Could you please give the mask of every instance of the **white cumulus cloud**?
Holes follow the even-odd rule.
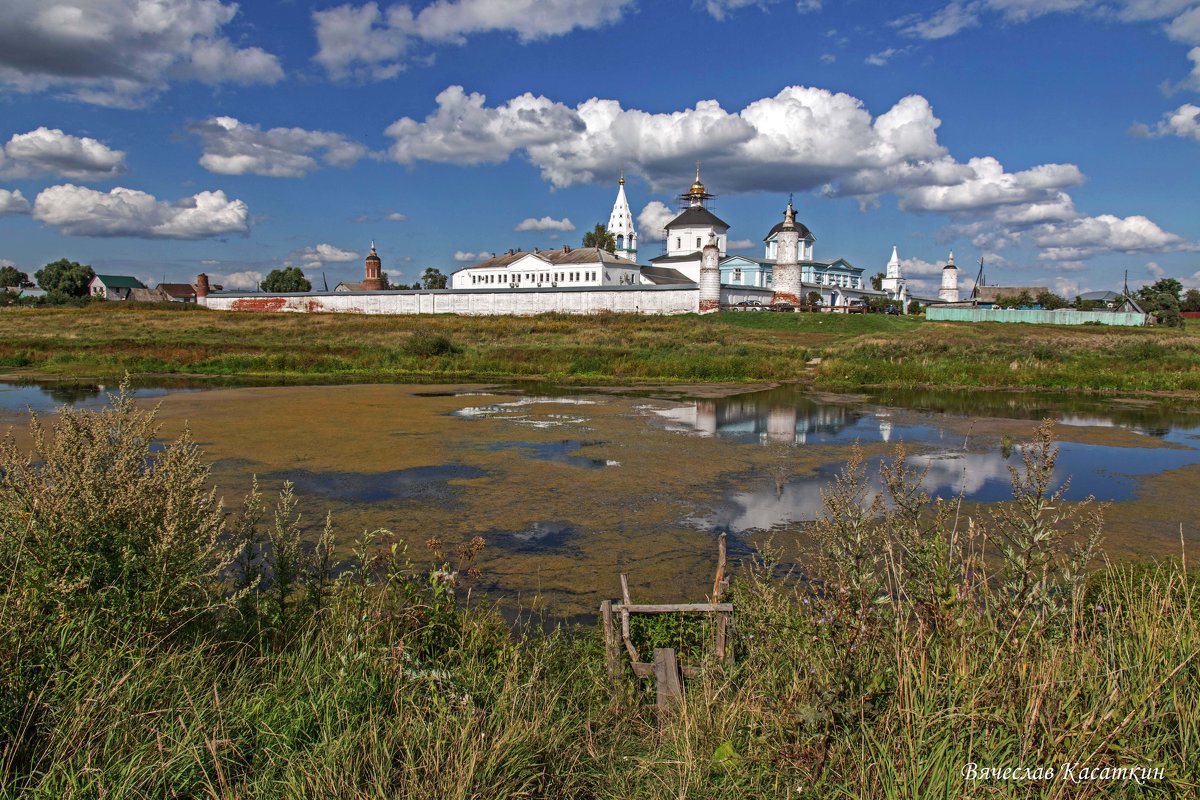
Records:
[[[539,231],[558,231],[567,232],[575,230],[575,225],[566,217],[560,220],[556,220],[549,216],[545,216],[539,219],[537,218],[528,218],[520,222],[514,227],[514,231],[518,232]]]
[[[28,201],[19,190],[10,190],[0,189],[0,216],[15,214],[27,214],[31,212],[31,207]]]
[[[0,83],[22,92],[62,89],[75,100],[111,106],[132,107],[144,104],[172,80],[181,78],[210,83],[276,83],[285,76],[276,56],[256,47],[238,48],[222,32],[236,18],[237,4],[208,0],[7,0],[0,29]]]
[[[665,235],[665,226],[679,214],[660,201],[655,200],[646,204],[638,215],[637,224],[637,229],[641,238],[647,241],[662,239]]]
[[[1065,187],[1083,183],[1083,175],[1074,164],[1046,164],[1016,173],[1007,172],[999,161],[991,157],[971,158],[967,164],[970,174],[951,185],[923,186],[900,191],[900,207],[905,210],[943,212],[974,211],[1006,205],[1024,204],[1060,199],[1061,190]]]
[[[1099,215],[1058,223],[1048,223],[1033,229],[1033,240],[1042,250],[1040,259],[1053,261],[1086,259],[1103,252],[1162,252],[1199,250],[1200,246],[1165,230],[1144,216],[1131,216],[1123,218],[1111,215]]]
[[[883,176],[876,182],[887,188],[896,181],[885,172],[946,156],[935,134],[940,123],[923,97],[909,96],[874,118],[856,97],[816,88],[793,86],[733,113],[709,99],[683,111],[656,113],[624,108],[615,100],[592,98],[573,108],[540,96],[523,95],[496,106],[488,106],[483,96],[453,85],[437,96],[438,109],[421,121],[406,117],[393,124],[386,132],[395,139],[390,155],[406,165],[421,160],[460,164],[502,161],[522,149],[546,179],[559,188],[612,175],[622,165],[646,178],[655,190],[680,190],[696,159],[703,161],[705,178],[725,191],[804,190],[852,179],[865,183],[867,174]],[[833,194],[862,194],[858,189],[833,186]]]
[[[162,201],[145,192],[117,187],[106,193],[70,184],[51,186],[39,193],[33,205],[33,217],[70,235],[105,237],[126,236],[140,238],[198,239],[247,232],[249,228],[249,211],[244,201],[228,199],[222,191],[205,191],[173,203]]]
[[[458,262],[471,262],[480,261],[491,257],[491,253],[485,252],[474,253],[460,250],[453,254],[454,260]]]
[[[201,138],[203,150],[199,163],[211,172],[230,175],[254,174],[271,177],[301,177],[318,168],[318,158],[327,165],[343,167],[350,166],[369,153],[367,148],[338,133],[294,128],[276,128],[265,130],[232,117],[220,116],[190,125],[187,130]]]
[[[737,239],[727,241],[726,247],[727,251],[742,251],[754,249],[757,245],[757,243],[749,239]]]
[[[514,32],[521,43],[568,33],[577,29],[594,29],[617,22],[633,5],[633,0],[437,0],[416,13],[408,4],[394,4],[383,9],[375,1],[359,6],[347,3],[327,10],[312,12],[318,51],[314,58],[335,80],[348,78],[382,80],[394,77],[406,68],[411,52],[415,44],[463,44],[469,35],[498,31]]]
[[[286,266],[300,265],[307,269],[316,269],[328,263],[343,263],[356,261],[362,257],[358,252],[343,249],[327,243],[320,243],[314,246],[304,248],[293,252],[286,257],[284,261]]]
[[[225,289],[256,289],[261,282],[264,276],[261,272],[248,270],[228,273],[217,273],[211,276],[211,283],[219,284]]]
[[[421,122],[405,117],[391,124],[385,133],[395,140],[389,152],[395,160],[408,165],[418,160],[464,164],[504,161],[514,150],[549,143],[584,127],[572,109],[543,97],[526,93],[497,107],[485,107],[485,97],[478,93],[467,94],[461,86],[450,86],[435,97],[438,109]]]
[[[1200,143],[1200,106],[1188,103],[1183,105],[1171,112],[1167,112],[1154,128],[1146,126],[1136,126],[1135,132],[1143,135],[1162,136],[1173,136],[1192,139]]]
[[[126,169],[125,152],[112,149],[95,139],[70,135],[59,129],[41,127],[26,133],[13,135],[0,150],[0,177],[26,178],[44,174],[50,174],[74,180],[98,180],[122,174]]]

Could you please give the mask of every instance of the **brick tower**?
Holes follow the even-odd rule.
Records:
[[[372,240],[370,252],[365,260],[365,274],[362,288],[365,291],[382,291],[387,288],[382,277],[381,264],[381,260],[377,254],[374,243]]]

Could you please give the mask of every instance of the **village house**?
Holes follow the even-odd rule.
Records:
[[[105,275],[96,274],[89,283],[88,288],[89,295],[94,298],[108,300],[129,300],[133,289],[144,290],[148,288],[139,280],[131,276]]]

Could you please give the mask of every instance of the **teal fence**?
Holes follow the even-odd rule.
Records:
[[[1093,323],[1115,326],[1145,326],[1148,322],[1148,315],[1128,312],[1081,311],[1070,309],[1044,310],[990,309],[930,306],[925,309],[926,319],[932,321],[991,322],[1066,325],[1078,325]]]

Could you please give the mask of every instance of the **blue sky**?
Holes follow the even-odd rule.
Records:
[[[843,257],[872,272],[882,269],[896,243],[912,280],[933,280],[950,249],[970,280],[982,255],[991,282],[1049,286],[1065,293],[1119,287],[1125,269],[1134,287],[1163,275],[1200,287],[1200,3],[1195,0],[987,0],[886,4],[847,0],[661,0],[438,0],[432,3],[225,2],[206,0],[8,0],[0,11],[0,261],[30,272],[61,256],[150,280],[189,280],[201,269],[230,286],[250,284],[276,266],[300,264],[317,284],[357,278],[372,238],[393,281],[413,281],[426,266],[452,272],[480,253],[578,243],[584,231],[607,218],[622,167],[639,229],[643,261],[661,252],[659,229],[698,161],[734,244],[753,254],[794,191],[799,217],[815,233],[817,258]]]

